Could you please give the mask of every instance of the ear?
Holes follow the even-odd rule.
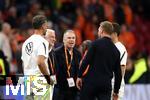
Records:
[[[42,29],[44,29],[44,24],[42,24]]]
[[[64,44],[66,40],[64,36],[63,38],[63,42]]]

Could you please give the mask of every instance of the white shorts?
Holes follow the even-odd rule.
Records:
[[[31,98],[37,100],[41,100],[39,99],[44,100],[44,98],[48,98],[48,100],[52,100],[50,98],[51,91],[53,88],[51,90],[52,85],[51,87],[49,84],[48,85],[46,79],[42,76],[36,75],[38,76],[34,75],[32,75],[24,77],[24,80],[25,88],[27,88],[27,84],[30,85],[30,90],[31,88],[30,93],[30,95],[25,94],[25,99],[30,99]],[[43,93],[41,95],[36,93]],[[44,85],[46,88],[43,88]],[[44,95],[43,92],[43,91],[45,91]],[[24,92],[27,93],[27,92],[28,91]]]

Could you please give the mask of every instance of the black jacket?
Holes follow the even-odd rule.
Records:
[[[53,49],[49,52],[48,65],[50,73],[50,75],[56,75],[57,62],[55,53]],[[51,58],[51,62],[50,60]],[[52,63],[52,64],[51,65],[51,63]],[[52,72],[52,70],[53,70],[53,71]]]
[[[60,47],[58,47],[55,51],[56,58],[57,62],[57,66],[58,65],[56,69],[57,79],[57,84],[56,86],[60,89],[65,90],[69,89],[68,83],[67,80],[68,76],[67,71],[67,67],[65,54],[64,45]],[[73,48],[73,59],[71,63],[71,68],[70,73],[72,78],[73,77],[76,83],[77,73],[79,68],[79,64],[81,59],[81,55],[79,51],[75,48]],[[67,50],[68,58],[69,59],[70,59],[70,55],[68,51]]]
[[[120,59],[120,54],[118,50],[111,40],[110,38],[106,37],[99,39],[95,41],[91,44],[91,46],[88,51],[87,54],[83,60],[81,67],[78,74],[78,77],[82,77],[82,73],[83,73],[87,66],[87,65],[91,65],[90,66],[89,70],[85,78],[85,80],[84,84],[92,84],[92,86],[97,86],[97,89],[104,91],[107,90],[111,90],[111,80],[113,76],[113,71],[115,75],[115,85],[114,90],[117,94],[120,87],[121,81],[122,76],[121,76]]]

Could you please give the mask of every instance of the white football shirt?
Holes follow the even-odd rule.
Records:
[[[124,45],[120,42],[116,42],[115,45],[118,49],[120,53],[120,65],[126,65],[127,61],[127,51]],[[124,86],[125,88],[124,75],[121,82],[121,85],[119,91],[119,96],[118,100],[122,100],[124,95]],[[114,86],[114,76],[112,80],[112,87],[113,85],[112,89]]]
[[[127,62],[127,51],[124,45],[120,42],[116,42],[115,45],[118,49],[120,53],[120,59],[121,59],[120,65],[126,65]],[[122,58],[122,59],[121,58]]]
[[[24,71],[24,75],[42,75],[42,74],[38,66],[37,61],[37,57],[40,55],[42,55],[46,57],[47,58],[48,58],[48,48],[49,44],[47,40],[45,40],[41,35],[37,35],[35,34],[33,35],[26,40],[23,44],[22,49],[22,56],[21,58],[23,62]],[[47,69],[49,73],[48,66],[47,68]],[[45,62],[48,62],[46,61],[47,59],[46,59]]]

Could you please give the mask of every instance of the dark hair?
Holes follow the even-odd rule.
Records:
[[[117,34],[118,37],[120,34],[121,27],[120,26],[118,23],[112,23],[113,27],[113,32]]]
[[[104,31],[110,35],[110,33],[111,35],[113,31],[113,27],[111,22],[107,21],[104,21],[100,23],[100,26],[103,30]]]
[[[32,21],[32,25],[34,29],[38,29],[42,27],[41,26],[47,21],[47,18],[43,15],[35,15],[37,16],[33,17]]]

